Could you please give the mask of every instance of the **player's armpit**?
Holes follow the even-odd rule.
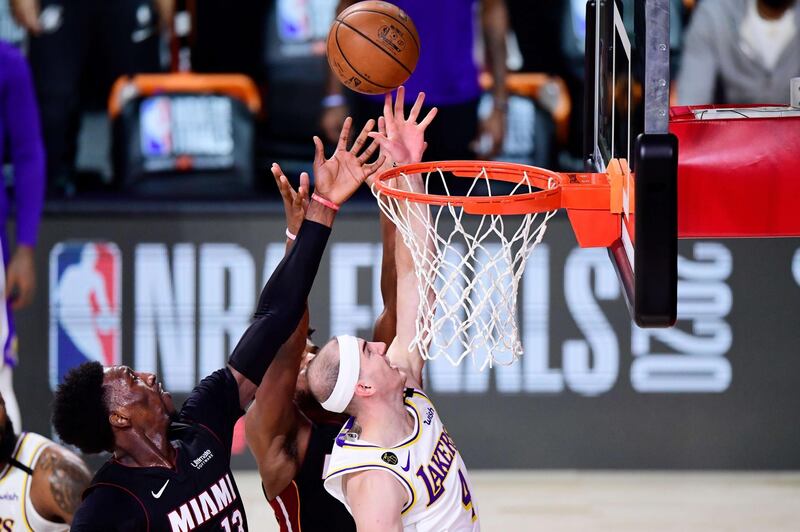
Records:
[[[36,463],[34,477],[31,488],[31,494],[35,508],[45,517],[54,521],[63,521],[70,524],[74,514],[81,502],[81,495],[91,481],[91,474],[83,461],[72,452],[53,445],[43,450]]]
[[[344,491],[347,502],[350,507],[359,532],[402,532],[403,528],[401,514],[408,497],[405,490],[397,479],[390,473],[378,470],[370,470],[349,475],[344,480]]]

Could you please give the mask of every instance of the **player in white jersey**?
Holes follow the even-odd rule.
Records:
[[[83,461],[71,452],[38,434],[23,432],[17,436],[14,432],[12,422],[7,414],[2,396],[0,396],[0,531],[28,530],[36,532],[68,531],[74,513],[80,503],[81,492],[88,486],[91,476]]]
[[[417,350],[409,351],[408,347],[416,333],[416,316],[419,294],[412,256],[399,237],[395,249],[397,276],[397,335],[388,350],[383,343],[366,341],[350,336],[339,336],[327,343],[308,367],[307,374],[310,390],[326,409],[352,415],[337,438],[325,475],[325,488],[343,503],[353,515],[359,531],[412,531],[419,532],[476,531],[480,530],[478,514],[466,468],[453,440],[444,427],[432,403],[422,390],[423,360]],[[371,134],[394,161],[403,164],[420,161],[424,142],[408,142],[416,131],[420,137],[433,116],[429,115],[419,124],[415,123],[422,101],[419,97],[406,120],[403,111],[403,92],[401,87],[393,109],[388,95],[384,109],[385,135]],[[414,192],[422,189],[421,176],[414,176],[408,181],[398,179],[398,186]],[[432,243],[432,238],[421,224],[416,230],[420,242]],[[421,149],[412,151],[407,148],[415,145]]]

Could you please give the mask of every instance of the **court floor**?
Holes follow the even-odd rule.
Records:
[[[471,473],[484,531],[791,531],[800,531],[800,473],[666,472],[586,472],[564,471],[542,472],[504,471],[476,471]],[[237,471],[235,475],[244,499],[251,530],[269,532],[278,531],[270,509],[261,494],[257,472]]]

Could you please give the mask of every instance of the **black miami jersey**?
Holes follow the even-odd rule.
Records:
[[[72,531],[167,531],[171,532],[210,531],[240,532],[248,529],[242,500],[230,469],[230,452],[234,424],[242,414],[237,383],[228,369],[222,369],[204,379],[194,390],[182,407],[178,422],[172,423],[168,434],[176,451],[175,469],[160,467],[128,467],[112,459],[102,466],[84,493],[84,501],[74,517]]]
[[[346,508],[324,489],[323,478],[326,463],[342,424],[333,425],[312,423],[308,445],[303,462],[297,472],[294,479],[279,495],[269,502],[273,510],[281,532],[355,532],[356,528],[354,520]]]

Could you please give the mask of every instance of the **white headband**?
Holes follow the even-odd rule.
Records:
[[[337,381],[331,394],[327,400],[321,403],[321,406],[328,411],[339,413],[343,412],[350,402],[354,394],[360,371],[360,352],[357,339],[349,335],[337,336],[340,357]]]

